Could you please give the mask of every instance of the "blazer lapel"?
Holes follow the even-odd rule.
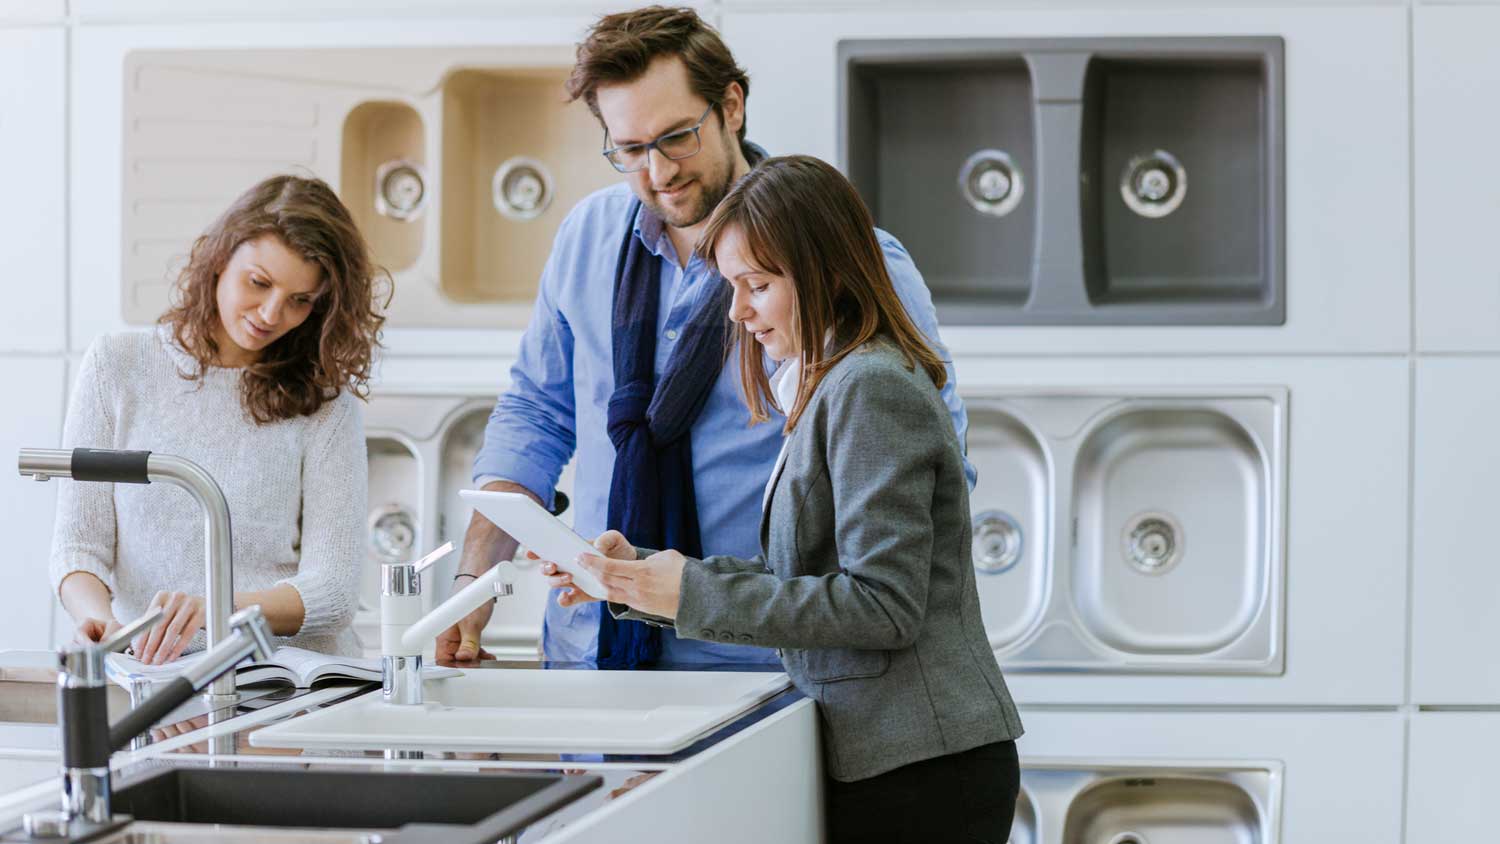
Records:
[[[768,487],[763,503],[762,517],[760,525],[760,539],[762,548],[768,548],[768,539],[771,509],[779,484],[780,479],[783,474],[790,455],[791,441],[790,437],[784,444],[771,478]]]

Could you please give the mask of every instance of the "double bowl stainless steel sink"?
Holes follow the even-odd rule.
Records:
[[[1284,667],[1283,601],[1288,395],[1284,387],[1227,389],[1085,389],[966,391],[969,457],[980,474],[971,498],[977,585],[989,639],[1007,670],[1279,674]],[[470,512],[456,491],[469,486],[472,462],[493,404],[489,398],[383,396],[371,407],[371,554],[367,572],[448,538],[461,543]],[[502,603],[485,637],[487,648],[513,658],[534,655],[546,596],[541,578],[524,578],[515,599]],[[362,601],[371,610],[378,601],[378,584],[367,576]],[[438,570],[436,583],[451,578],[452,571]],[[569,488],[571,472],[565,471],[559,487]]]
[[[1080,761],[1027,763],[1009,844],[1275,844],[1279,839],[1282,774],[1280,764],[1234,765],[1093,763]]]
[[[1281,673],[1284,663],[1282,590],[1288,394],[1282,387],[1255,390],[1009,393],[967,396],[969,456],[980,476],[971,498],[976,579],[990,642],[1008,670],[1063,669],[1139,672]]]

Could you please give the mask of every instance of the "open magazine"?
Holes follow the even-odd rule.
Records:
[[[236,685],[247,686],[262,683],[281,683],[305,689],[324,682],[355,681],[381,681],[380,658],[363,658],[329,655],[290,646],[277,648],[269,661],[243,664],[235,670]],[[106,673],[111,680],[125,688],[167,681],[179,675],[202,659],[204,651],[161,665],[147,665],[131,656],[114,652],[106,657]],[[437,666],[423,666],[423,679],[435,679],[462,675],[459,669]]]

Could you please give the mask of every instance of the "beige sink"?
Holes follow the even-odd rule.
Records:
[[[618,175],[600,155],[602,131],[583,103],[565,104],[562,83],[575,60],[572,44],[509,47],[255,50],[154,50],[133,52],[125,59],[122,308],[127,322],[150,323],[167,306],[169,285],[194,239],[242,190],[275,173],[315,174],[335,186],[396,285],[390,314],[391,326],[521,327],[529,314],[540,273],[559,223],[572,205],[590,192],[618,181]]]

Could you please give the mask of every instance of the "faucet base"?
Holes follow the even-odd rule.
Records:
[[[416,656],[382,656],[382,692],[385,702],[403,705],[419,705],[423,703],[422,670],[422,656]]]

